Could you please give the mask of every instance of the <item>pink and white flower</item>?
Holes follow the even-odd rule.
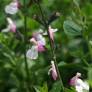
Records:
[[[82,90],[86,90],[88,92],[89,90],[89,86],[87,82],[84,82],[81,78],[80,80],[81,74],[82,73],[76,73],[76,74],[70,81],[70,85],[75,87],[76,91],[79,92],[85,92]]]
[[[53,79],[56,80],[58,76],[54,62],[55,61],[51,61],[51,68],[49,69],[48,74],[51,74]]]
[[[37,59],[38,55],[37,46],[33,45],[31,48],[31,49],[28,50],[26,54],[27,58],[32,59]]]
[[[19,4],[18,0],[13,0],[10,4],[5,6],[5,13],[9,14],[13,14],[12,15],[17,13],[18,11]]]
[[[33,44],[32,48],[27,51],[26,56],[30,59],[37,59],[38,55],[38,52],[44,52],[45,50],[45,46],[46,42],[44,37],[38,32],[39,33],[34,33],[32,38],[30,40],[31,44],[32,42]]]
[[[14,33],[16,32],[16,25],[12,19],[8,17],[7,18],[8,25],[7,28],[3,29],[2,32],[9,32],[10,31]]]
[[[50,38],[53,42],[54,40],[54,33],[58,31],[58,29],[53,29],[50,25],[48,29],[50,36]],[[47,32],[46,32],[44,33],[43,34],[43,35],[47,35]]]

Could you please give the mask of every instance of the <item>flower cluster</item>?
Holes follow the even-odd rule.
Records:
[[[5,13],[11,15],[13,15],[17,13],[19,9],[18,10],[19,4],[18,0],[13,0],[10,4],[5,6]],[[4,32],[9,32],[10,31],[14,33],[16,32],[16,25],[13,20],[9,17],[6,18],[6,19],[8,23],[7,27],[1,31]]]
[[[33,36],[30,40],[31,43],[33,43],[33,46],[31,47],[32,48],[27,51],[26,56],[30,59],[37,59],[38,55],[38,52],[42,52],[45,51],[45,47],[46,43],[45,39],[40,32],[36,33],[33,33]]]
[[[30,38],[30,43],[32,43],[33,44],[31,48],[27,50],[26,55],[27,58],[32,59],[37,59],[38,58],[38,54],[39,52],[43,52],[46,51],[45,45],[46,47],[46,41],[44,37],[42,37],[49,34],[47,32],[43,32],[43,30],[41,30],[38,32],[33,33],[31,40]],[[9,15],[15,15],[19,10],[19,4],[18,0],[13,0],[11,3],[5,6],[5,13]],[[1,31],[4,32],[11,32],[15,33],[17,28],[16,25],[16,23],[11,19],[13,18],[8,17],[6,18],[7,22],[7,27]],[[58,75],[57,76],[57,72],[55,66],[54,61],[51,61],[51,67],[49,71],[49,74],[50,72],[54,80],[56,80]],[[50,37],[51,40],[54,41],[54,32],[58,31],[56,30],[58,29],[54,29],[50,26],[49,25],[48,30]]]
[[[27,58],[32,59],[37,59],[38,57],[38,52],[43,52],[47,49],[45,49],[46,41],[44,37],[43,36],[43,35],[47,35],[47,32],[42,32],[44,31],[40,29],[39,32],[37,32],[33,33],[33,35],[31,39],[30,40],[31,43],[33,44],[31,48],[29,49],[28,50],[26,54]],[[55,61],[51,61],[51,68],[49,70],[48,74],[52,73],[51,74],[53,79],[56,80],[58,76],[57,72],[54,62]],[[54,32],[58,31],[56,30],[58,29],[53,29],[50,25],[48,28],[48,31],[50,35],[50,38],[53,42],[54,40]]]
[[[89,91],[89,86],[87,82],[84,82],[81,78],[80,80],[81,74],[82,73],[76,73],[76,74],[72,79],[71,77],[70,84],[72,86],[74,86],[77,92],[85,92],[83,90]]]
[[[38,32],[33,33],[33,35],[31,39],[30,40],[31,43],[33,43],[33,47],[32,45],[31,49],[28,50],[26,54],[27,58],[32,59],[37,59],[38,55],[38,52],[44,52],[45,50],[46,41],[44,37],[43,36],[43,35],[47,35],[47,32],[43,32],[43,30],[41,30]],[[50,35],[51,40],[54,40],[54,32],[58,31],[56,30],[58,29],[54,29],[50,26],[49,25],[48,31]]]

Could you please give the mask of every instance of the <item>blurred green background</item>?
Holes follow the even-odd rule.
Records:
[[[80,72],[82,75],[82,79],[87,81],[89,83],[90,87],[90,92],[92,92],[91,87],[92,89],[92,0],[39,0],[41,6],[47,20],[49,19],[51,15],[55,12],[59,12],[61,16],[50,24],[54,28],[58,28],[58,32],[55,33],[55,44],[57,59],[58,65],[63,82],[65,88],[65,92],[74,92],[72,88],[70,87],[69,82],[70,78],[76,74],[76,72]],[[24,11],[23,0],[19,0],[20,3],[22,7],[20,9],[18,13],[12,16],[10,15],[6,15],[4,10],[5,6],[9,4],[12,0],[0,0],[0,31],[5,28],[7,27],[6,17],[10,17],[16,22],[18,34],[9,32],[10,33],[4,33],[0,32],[0,92],[28,92],[27,89],[27,82],[26,84],[27,78],[25,68],[24,50],[25,48],[23,41],[23,38],[25,34],[24,29]],[[56,92],[61,92],[60,82],[57,80],[58,81],[53,81],[53,79],[48,75],[48,71],[50,67],[51,56],[50,55],[50,45],[47,35],[46,38],[45,36],[47,43],[46,47],[48,49],[43,53],[39,53],[39,55],[38,59],[33,61],[28,59],[27,60],[30,74],[30,78],[29,85],[31,87],[30,92]],[[27,20],[27,38],[28,40],[31,36],[32,38],[32,33],[40,28],[44,30],[45,32],[45,29],[43,25],[42,25],[33,18],[34,15],[40,16],[38,17],[41,18],[41,15],[38,7],[34,2],[33,4],[29,6],[28,5],[26,10]],[[27,44],[27,49],[31,47],[32,46],[28,41]],[[30,0],[27,0],[27,5],[29,4]]]

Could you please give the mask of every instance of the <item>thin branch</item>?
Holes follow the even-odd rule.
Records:
[[[30,92],[30,77],[28,65],[26,55],[26,49],[27,37],[27,20],[26,11],[27,9],[26,0],[24,0],[24,39],[25,49],[24,54],[25,64],[25,68],[27,76],[27,82],[26,80],[27,84],[27,88],[28,87],[27,91]]]

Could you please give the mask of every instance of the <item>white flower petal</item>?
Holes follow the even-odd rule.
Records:
[[[88,83],[81,80],[81,79],[77,79],[75,87],[76,87],[76,90],[81,90],[80,92],[84,92],[82,90],[86,90],[89,91],[89,86]],[[79,92],[79,91],[78,92]]]
[[[57,29],[51,29],[52,32],[57,32],[59,30]],[[44,32],[43,35],[47,35],[47,32]]]
[[[3,32],[5,33],[10,31],[10,28],[6,28],[0,31]]]
[[[76,85],[75,87],[77,92],[83,92],[83,90],[82,86],[80,86]]]
[[[83,89],[88,90],[89,90],[89,86],[87,82],[84,82],[82,85]]]
[[[38,34],[36,38],[36,39],[38,43],[38,44],[45,45],[46,45],[46,41],[44,37],[40,34]]]
[[[8,26],[8,27],[0,31],[3,32],[5,33],[10,31],[10,26]]]
[[[52,29],[53,32],[57,32],[59,30],[57,29]]]
[[[42,39],[44,37],[42,35],[38,33],[36,37],[37,42],[38,41]]]
[[[7,17],[8,24],[13,24],[13,22],[11,18]]]
[[[52,72],[52,67],[51,67],[48,72],[48,75],[50,75],[51,70]]]
[[[39,33],[43,33],[43,30],[41,29],[38,30]]]
[[[37,47],[36,46],[32,46],[32,48],[28,50],[26,54],[27,58],[32,59],[37,59],[38,55]]]
[[[47,35],[47,32],[44,32],[43,35]]]
[[[11,3],[5,7],[5,12],[8,14],[16,14],[18,11],[18,6],[17,8],[18,4],[17,2],[13,2]]]

